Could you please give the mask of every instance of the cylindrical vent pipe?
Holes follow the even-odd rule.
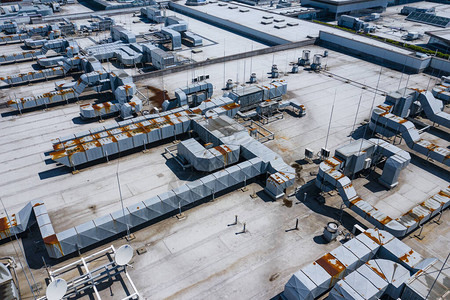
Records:
[[[327,229],[326,227],[327,231],[329,231],[331,233],[335,233],[338,229],[338,224],[334,222],[329,222],[327,225]]]
[[[308,61],[310,57],[310,50],[303,50],[302,57],[302,58],[304,61]]]
[[[228,90],[233,88],[233,81],[232,79],[228,79],[226,83],[226,89]]]
[[[271,77],[274,78],[278,78],[279,76],[279,72],[276,64],[273,64],[272,66],[271,73]]]
[[[317,65],[321,65],[322,59],[322,55],[319,54],[315,54],[313,58],[313,64]]]

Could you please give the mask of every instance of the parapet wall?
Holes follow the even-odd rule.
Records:
[[[450,74],[450,61],[445,60],[435,57],[417,57],[413,51],[404,51],[404,49],[398,48],[398,51],[393,51],[391,46],[384,48],[370,43],[371,39],[365,37],[351,38],[354,37],[358,37],[355,35],[347,36],[343,34],[341,35],[324,31],[320,31],[319,36],[319,43],[324,46],[328,46],[339,51],[356,55],[364,59],[387,65],[391,68],[404,72],[413,73],[420,73],[425,71],[429,71],[443,76]]]
[[[273,35],[244,26],[240,24],[205,13],[186,6],[181,5],[174,2],[169,2],[169,7],[176,12],[182,13],[186,15],[200,20],[204,22],[209,23],[220,28],[231,31],[235,33],[240,34],[249,38],[254,39],[270,46],[272,46],[291,43],[290,41],[283,39]]]

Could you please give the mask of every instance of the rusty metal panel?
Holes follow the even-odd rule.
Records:
[[[173,137],[175,133],[174,126],[175,125],[167,124],[164,124],[160,125],[160,127],[161,131],[162,139],[167,139],[165,138]]]
[[[87,160],[90,161],[91,161],[104,157],[103,151],[100,143],[96,141],[94,142],[89,142],[82,144],[82,146],[86,154]]]
[[[374,256],[375,254],[379,249],[381,245],[374,240],[364,234],[359,234],[359,235],[355,237],[357,239],[370,249]]]
[[[382,247],[379,252],[379,256],[399,263],[405,267],[410,271],[415,270],[415,265],[419,263],[423,260],[423,257],[418,253],[398,239],[393,239]]]
[[[114,138],[117,140],[118,146],[119,151],[121,152],[134,148],[132,136],[127,132],[124,132],[116,134],[115,133]]]
[[[140,128],[137,128],[128,132],[132,135],[133,143],[136,147],[141,146],[145,145],[143,144],[148,144],[148,141],[147,134],[144,130]]]
[[[350,285],[362,295],[367,299],[374,298],[376,299],[381,297],[384,293],[387,288],[389,284],[384,274],[379,272],[371,268],[366,264],[364,264],[355,271],[367,279],[362,282],[355,281]],[[348,276],[344,280],[348,280],[350,276]],[[376,288],[372,290],[372,286]]]
[[[361,264],[362,266],[362,261],[359,260],[358,257],[345,247],[342,245],[331,251],[329,252],[344,265],[346,269],[344,272],[344,276],[345,276],[350,273],[357,269]]]
[[[74,227],[56,234],[57,241],[58,241],[61,248],[64,254],[72,253],[77,251],[81,249],[78,245],[78,236],[76,231]],[[60,254],[56,256],[50,256],[58,258],[63,256],[64,255]]]
[[[147,134],[148,142],[150,143],[158,141],[162,139],[162,135],[161,130],[159,127],[154,127],[152,128],[146,128],[147,130]]]
[[[118,144],[115,142],[115,138],[113,136],[109,136],[99,139],[98,141],[101,145],[104,156],[107,156],[115,154],[119,152]]]

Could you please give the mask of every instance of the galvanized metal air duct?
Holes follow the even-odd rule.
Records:
[[[44,204],[37,201],[32,201],[26,205],[8,225],[8,230],[0,233],[0,238],[4,239],[13,235],[22,233],[34,223],[34,217],[38,224],[46,249],[50,257],[57,258],[79,251],[84,248],[103,241],[134,227],[167,214],[179,211],[179,207],[183,207],[235,185],[265,173],[264,165],[258,157],[233,166],[206,176],[198,180],[191,182],[147,200],[128,207],[124,211],[120,210],[58,233],[55,232]]]
[[[395,299],[405,296],[409,292],[408,286],[414,278],[425,272],[436,263],[437,259],[433,258],[425,258],[389,233],[378,229],[369,229],[350,240],[294,273],[285,286],[283,298],[290,300],[316,299],[331,289],[328,299],[374,299],[386,294]],[[416,299],[425,299],[420,297]]]
[[[432,93],[434,97],[443,101],[450,102],[450,76],[443,76],[441,79],[441,83],[436,85],[432,90]]]
[[[204,101],[208,99],[212,96],[213,92],[213,84],[206,82],[197,82],[199,83],[194,83],[185,87],[179,88],[174,91],[175,95],[175,99],[168,99],[164,101],[162,105],[163,111],[169,110],[186,105],[191,105],[198,106]]]
[[[201,118],[202,114],[208,114],[208,117],[215,117],[225,115],[232,117],[237,113],[239,107],[230,98],[219,97],[203,103],[199,106],[193,109],[189,109],[186,107],[179,108],[166,112],[148,115],[131,119],[126,121],[120,122],[116,125],[107,126],[95,129],[75,135],[60,138],[53,141],[53,148],[55,151],[50,154],[53,160],[70,167],[74,167],[92,161],[107,157],[120,152],[135,148],[142,147],[147,144],[179,135],[187,132],[193,129],[193,125],[192,121]],[[102,111],[110,111],[113,106],[107,107],[108,102],[93,108]]]
[[[59,57],[58,67],[29,73],[10,76],[1,79],[11,84],[23,82],[55,76],[64,75],[74,69],[79,69],[85,71],[76,82],[66,83],[58,83],[55,91],[35,96],[9,100],[6,104],[20,111],[24,109],[42,106],[60,102],[67,102],[72,99],[77,98],[87,87],[91,86],[98,92],[109,90],[113,91],[116,101],[103,103],[94,105],[89,104],[80,106],[80,114],[85,118],[94,118],[113,113],[120,112],[122,117],[125,118],[142,109],[142,101],[134,96],[136,92],[136,88],[130,76],[124,72],[107,72],[103,68],[98,60],[92,57],[86,58],[78,57],[70,58]]]
[[[420,93],[418,99],[422,105],[424,111],[428,119],[440,125],[450,128],[450,115],[443,111],[443,105],[442,101],[438,100],[434,97],[432,93],[427,91],[427,92]]]
[[[236,145],[226,145],[224,144],[209,148],[206,148],[193,138],[180,142],[177,146],[178,155],[185,159],[192,167],[199,171],[210,172],[217,170],[236,163],[239,159],[240,147]]]
[[[8,226],[8,231],[0,235],[2,239],[9,237],[14,233],[21,233],[31,225],[35,216],[48,253],[52,258],[59,258],[124,232],[128,229],[173,212],[192,203],[246,181],[262,174],[271,173],[268,181],[276,179],[280,176],[285,176],[285,181],[272,184],[286,187],[292,184],[295,177],[294,170],[288,165],[275,153],[249,136],[247,130],[229,117],[220,115],[206,120],[200,116],[185,119],[205,142],[210,142],[220,146],[227,145],[231,149],[239,149],[245,161],[208,175],[198,180],[186,184],[172,190],[126,208],[125,213],[121,210],[82,224],[59,233],[55,233],[44,205],[35,201],[31,202],[15,216]],[[114,136],[115,141],[111,138],[103,144],[99,141],[109,138],[102,138],[104,130],[94,130],[88,134],[80,134],[76,138],[55,144],[68,147],[61,152],[52,153],[54,158],[72,165],[82,155],[93,157],[102,153],[103,149],[109,149],[113,151],[115,145],[121,151],[126,150],[130,142],[129,135],[120,130]],[[139,131],[144,130],[130,120],[122,123],[120,128],[128,128],[127,133],[134,132],[144,140],[146,135]],[[159,118],[170,121],[173,125],[167,124],[169,128],[176,124],[176,120],[182,111],[172,113],[173,117]],[[210,163],[214,166],[205,169],[214,169],[215,164],[214,160],[205,160],[206,164]],[[164,127],[155,131],[164,135]],[[139,122],[150,122],[143,118],[139,118]],[[88,140],[95,137],[100,139],[95,142]],[[74,156],[81,146],[83,150]],[[182,124],[178,122],[178,128],[183,128]],[[115,132],[113,128],[109,132]]]
[[[410,148],[450,167],[450,150],[439,146],[420,138],[419,133],[415,128],[414,123],[390,113],[392,107],[385,104],[383,104],[378,106],[373,110],[369,126],[373,131],[389,137],[397,134],[401,134],[409,148]],[[429,96],[432,94],[426,94]]]
[[[419,226],[443,210],[450,206],[450,185],[438,193],[418,205],[398,218],[394,219],[379,210],[362,199],[357,193],[352,184],[350,179],[340,171],[342,169],[351,171],[344,174],[351,174],[362,169],[363,165],[351,157],[346,160],[336,150],[336,156],[322,162],[319,167],[319,171],[315,183],[318,188],[325,191],[337,189],[342,198],[345,205],[377,227],[385,230],[397,237],[402,237],[414,230]],[[404,157],[406,152],[402,153],[400,149],[383,141],[372,139],[370,143],[377,147],[371,150],[366,147],[361,161],[365,161],[366,152],[372,155],[377,152],[385,156],[396,154],[392,156]],[[406,166],[408,160],[402,159],[393,163],[392,168],[387,169],[388,175],[383,178],[388,178],[391,180],[398,176],[398,171]],[[357,150],[357,157],[360,156],[359,150],[361,142],[356,140]]]
[[[21,61],[31,59],[35,59],[37,56],[44,55],[50,50],[54,50],[55,52],[64,54],[68,57],[72,57],[79,53],[79,47],[75,41],[70,41],[63,39],[57,39],[51,40],[45,42],[40,50],[35,50],[16,53],[5,55],[0,55],[0,63],[7,63]]]
[[[372,259],[344,278],[337,283],[330,292],[328,299],[333,300],[345,300],[362,299],[377,299],[384,295],[388,295],[393,299],[398,299],[401,295],[406,283],[410,278],[410,272],[403,266],[395,262],[384,259]]]

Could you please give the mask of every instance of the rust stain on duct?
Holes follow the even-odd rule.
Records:
[[[50,155],[52,159],[53,160],[57,160],[65,156],[67,156],[65,150],[57,150],[59,151],[55,151],[51,153],[50,154]]]
[[[371,235],[371,234],[366,231],[362,232],[369,238],[376,243],[380,245],[382,245],[383,244],[379,238]],[[384,238],[385,237],[381,235],[381,233],[379,234],[380,238]]]
[[[438,194],[441,196],[445,197],[450,198],[450,195],[441,190]]]
[[[3,237],[3,236],[6,237],[10,236],[10,225],[6,217],[2,217],[4,218],[0,218],[0,237],[4,238]]]
[[[228,164],[227,159],[227,155],[230,151],[231,153],[231,149],[225,145],[220,145],[222,146],[217,146],[213,148],[215,149],[222,154],[224,163],[226,165]]]
[[[43,238],[44,244],[54,247],[57,247],[61,253],[63,255],[64,255],[61,245],[56,235],[57,234],[54,234]]]
[[[104,104],[103,102],[104,109],[105,107],[105,112],[108,113],[110,112],[111,104],[111,102],[105,102]]]
[[[363,199],[360,197],[359,197],[355,198],[356,199],[350,201],[349,208],[350,208],[357,203]]]
[[[403,255],[404,256],[399,257],[400,260],[407,263],[409,262],[409,257],[415,252],[412,249],[411,250]]]
[[[377,269],[376,268],[371,266],[370,268],[378,275],[382,278],[385,279],[386,279],[385,275]]]
[[[338,278],[341,273],[346,269],[344,265],[336,258],[332,255],[332,254],[328,253],[323,256],[317,260],[315,262],[323,268],[328,274],[334,278]]]
[[[240,106],[239,104],[232,102],[234,103],[232,103],[222,106],[224,109],[228,111],[229,110],[236,109],[234,108],[239,108]]]
[[[391,221],[392,221],[392,218],[388,216],[384,217],[383,219],[379,220],[380,223],[384,225],[385,225]]]

